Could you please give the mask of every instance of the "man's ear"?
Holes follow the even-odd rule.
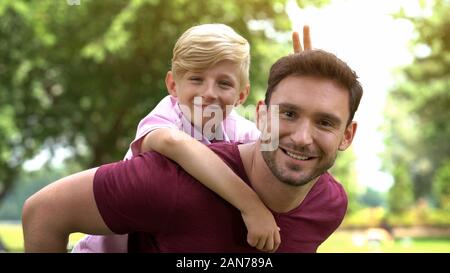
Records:
[[[234,105],[235,106],[241,105],[245,102],[248,97],[250,90],[250,86],[251,85],[247,84],[244,89],[240,90],[239,95]]]
[[[177,97],[176,87],[176,83],[174,79],[174,77],[172,71],[168,71],[166,75],[165,81],[167,90],[169,94],[175,97]]]
[[[356,132],[357,127],[357,123],[354,121],[352,121],[346,128],[344,132],[344,136],[338,148],[340,151],[344,151],[345,150],[349,147],[352,142]]]

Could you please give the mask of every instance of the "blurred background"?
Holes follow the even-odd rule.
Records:
[[[203,23],[226,23],[247,39],[251,45],[251,94],[246,105],[252,105],[264,96],[268,71],[275,59],[292,52],[291,32],[309,23],[314,47],[332,52],[345,61],[359,74],[365,92],[355,119],[360,123],[352,148],[338,156],[337,162],[331,171],[346,188],[350,201],[347,215],[339,229],[319,248],[319,252],[450,252],[450,16],[450,0],[379,0],[212,0],[208,1],[184,0],[105,0],[101,1],[75,0],[1,0],[0,5],[0,252],[23,252],[23,240],[20,222],[22,206],[27,197],[58,178],[87,168],[122,159],[135,134],[138,122],[167,94],[164,83],[165,74],[170,68],[172,49],[178,37],[189,27]],[[72,234],[70,247],[83,234]],[[248,118],[254,117],[242,108]]]

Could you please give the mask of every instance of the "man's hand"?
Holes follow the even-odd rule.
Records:
[[[304,50],[311,50],[312,48],[310,34],[310,30],[308,25],[305,25],[303,28],[303,38]],[[299,53],[303,51],[303,50],[302,46],[300,42],[299,33],[295,31],[292,33],[292,37],[294,53]]]
[[[271,252],[275,252],[278,248],[281,242],[280,234],[280,230],[276,223],[274,218],[271,212],[263,205],[262,207],[255,209],[251,210],[251,213],[241,212],[242,216],[248,230],[247,241],[251,246],[256,248],[261,251]]]

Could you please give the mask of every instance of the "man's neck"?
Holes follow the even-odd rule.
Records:
[[[303,186],[294,186],[283,183],[276,178],[270,170],[262,156],[260,149],[260,142],[244,144],[238,146],[245,170],[252,186],[254,190],[265,204],[272,210],[279,213],[284,213],[292,210],[299,206],[306,196],[317,180],[314,181]]]

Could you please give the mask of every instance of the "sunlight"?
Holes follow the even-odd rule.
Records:
[[[391,176],[381,171],[381,160],[378,155],[384,150],[383,136],[379,129],[384,119],[383,114],[385,101],[388,90],[394,83],[392,72],[394,68],[408,64],[412,61],[412,55],[409,43],[414,36],[414,29],[412,24],[405,20],[394,20],[391,15],[403,8],[410,14],[424,15],[416,1],[395,1],[383,0],[379,1],[361,0],[335,0],[322,8],[310,7],[301,10],[294,1],[290,1],[286,8],[294,29],[302,33],[301,27],[306,24],[310,25],[313,47],[323,49],[332,52],[345,61],[356,71],[359,76],[365,92],[355,118],[358,123],[358,129],[353,145],[357,159],[356,166],[359,182],[378,191],[387,191],[392,184],[393,180]]]

